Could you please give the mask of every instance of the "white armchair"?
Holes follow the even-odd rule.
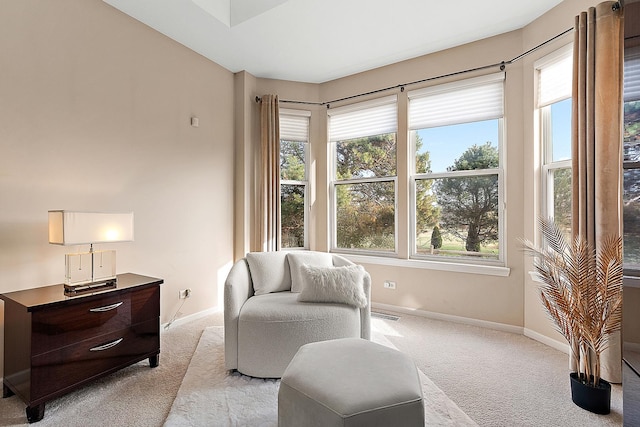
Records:
[[[319,252],[297,251],[293,252],[276,252],[250,253],[233,266],[226,280],[224,291],[225,366],[250,376],[265,378],[280,378],[300,346],[308,343],[333,339],[355,337],[370,339],[370,294],[371,280],[369,274],[359,267],[348,267],[355,265],[341,256]],[[365,292],[361,297],[367,304],[361,308],[343,303],[327,302],[300,302],[300,292],[309,279],[308,273],[313,266],[318,270],[323,268],[327,271],[360,269],[358,292]],[[346,269],[334,269],[334,267],[347,267]]]

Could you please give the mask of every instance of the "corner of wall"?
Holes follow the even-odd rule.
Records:
[[[539,123],[535,116],[535,86],[536,86],[534,65],[536,61],[572,42],[573,36],[571,31],[549,43],[522,59],[523,75],[523,115],[524,119],[523,136],[525,150],[523,154],[525,179],[523,193],[533,196],[525,198],[523,209],[524,217],[524,237],[535,242],[536,234],[535,222],[540,210],[540,165],[541,149],[539,145],[538,129]],[[595,4],[592,0],[565,0],[522,29],[522,47],[525,52],[573,27],[575,15]],[[524,287],[524,321],[525,335],[565,352],[562,336],[553,327],[539,299],[539,293],[535,282],[528,273],[533,269],[531,260],[525,259],[522,282]]]
[[[257,134],[256,124],[257,118],[255,102],[257,79],[245,70],[234,74],[234,164],[235,168],[234,191],[234,261],[244,257],[246,253],[252,250],[254,240],[255,229],[253,225],[256,202],[255,195],[256,188],[255,184],[254,167],[256,160],[253,148],[254,140]]]

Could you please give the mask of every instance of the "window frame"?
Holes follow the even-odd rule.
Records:
[[[545,218],[555,218],[555,192],[553,175],[557,171],[568,169],[570,172],[572,169],[572,159],[553,161],[551,132],[551,104],[539,109],[540,119],[540,140],[542,148],[541,182],[541,206],[540,204],[541,215]]]
[[[505,256],[506,252],[505,219],[507,211],[506,206],[506,193],[504,185],[504,175],[506,158],[505,149],[505,92],[504,83],[506,79],[505,73],[500,72],[439,85],[410,92],[408,93],[409,111],[411,107],[411,99],[422,97],[429,93],[440,94],[470,87],[493,83],[502,80],[502,115],[498,119],[498,136],[499,166],[494,169],[484,169],[421,173],[416,173],[416,157],[417,153],[414,135],[418,130],[427,128],[414,129],[410,124],[407,129],[410,147],[409,166],[409,217],[409,243],[410,247],[409,256],[410,260],[444,263],[455,265],[470,265],[502,267],[506,265]],[[498,189],[498,259],[476,258],[469,256],[451,256],[419,253],[417,242],[417,182],[426,179],[432,180],[446,178],[474,177],[488,175],[497,175]],[[480,122],[493,119],[485,119],[470,121],[462,119],[453,123],[443,124],[442,126],[452,126],[462,124]]]
[[[562,95],[541,105],[540,98],[541,87],[540,76],[541,70],[566,60],[573,61],[573,43],[570,43],[541,58],[534,63],[535,83],[535,115],[537,119],[538,135],[538,144],[541,153],[540,158],[540,197],[539,216],[546,218],[554,218],[555,208],[555,193],[553,176],[556,171],[567,169],[571,171],[572,167],[572,158],[554,161],[553,157],[551,107],[555,104],[572,98],[570,83],[568,94]]]
[[[330,251],[337,253],[385,258],[390,257],[397,258],[399,253],[398,248],[399,243],[398,238],[398,136],[398,99],[397,95],[393,95],[338,107],[328,111],[327,130],[330,157],[329,166],[329,230],[330,236],[329,243]],[[353,136],[347,139],[333,141],[331,133],[331,116],[360,111],[371,108],[385,106],[393,103],[395,107],[396,163],[396,174],[393,176],[339,179],[337,177],[337,142],[346,142],[352,139],[388,134],[393,132],[378,133],[360,136]],[[346,248],[338,247],[337,240],[338,221],[337,214],[337,187],[341,185],[350,185],[377,182],[393,182],[394,192],[394,251],[385,250]]]
[[[282,186],[287,185],[304,186],[304,245],[301,247],[287,247],[283,246],[282,224],[282,217],[281,206],[279,211],[280,219],[279,223],[280,227],[279,233],[282,250],[309,250],[310,246],[309,239],[309,219],[311,206],[310,203],[310,157],[310,124],[311,112],[307,110],[283,109],[279,109],[279,120],[286,116],[299,117],[304,117],[308,120],[306,129],[307,133],[306,141],[298,141],[297,139],[287,138],[280,134],[279,145],[282,141],[297,142],[304,143],[305,180],[283,180],[280,176],[280,196],[282,199]]]
[[[623,89],[623,122],[624,120],[624,111],[626,102],[640,102],[640,41],[636,40],[631,37],[626,40],[625,46],[624,59],[625,77]],[[625,282],[629,276],[634,282],[633,286],[640,287],[636,282],[640,282],[640,265],[632,263],[630,259],[625,259],[623,263]],[[640,161],[636,160],[624,160],[625,143],[623,134],[623,193],[626,183],[624,176],[628,170],[640,170]],[[625,235],[623,220],[623,240]],[[623,253],[627,254],[628,250]]]

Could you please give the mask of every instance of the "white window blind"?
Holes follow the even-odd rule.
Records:
[[[436,86],[416,91],[409,92],[409,126],[412,130],[501,118],[504,113],[504,73],[494,74]]]
[[[329,133],[331,142],[344,141],[355,138],[371,136],[389,133],[393,133],[397,131],[397,100],[396,96],[391,96],[372,101],[355,104],[349,106],[337,108],[329,111]]]
[[[624,70],[624,101],[627,102],[640,100],[640,46],[629,49],[626,49],[625,53]]]
[[[309,127],[309,114],[293,114],[283,113],[281,109],[279,121],[280,129],[280,139],[287,141],[297,141],[306,142],[308,141]]]
[[[557,60],[545,65],[541,66],[538,71],[538,108],[543,107],[564,99],[570,98],[572,94],[573,62],[573,58],[570,50]]]

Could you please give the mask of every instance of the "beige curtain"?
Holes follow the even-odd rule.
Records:
[[[261,99],[261,159],[260,182],[260,242],[262,251],[276,251],[280,249],[280,169],[279,114],[278,95],[264,95]]]
[[[593,245],[605,235],[622,235],[622,94],[623,72],[623,45],[624,41],[622,11],[616,2],[609,1],[598,4],[575,18],[574,56],[572,145],[573,157],[573,210],[572,231],[585,237]],[[621,347],[619,335],[611,341],[611,347],[602,354],[602,378],[615,383],[621,382]]]

